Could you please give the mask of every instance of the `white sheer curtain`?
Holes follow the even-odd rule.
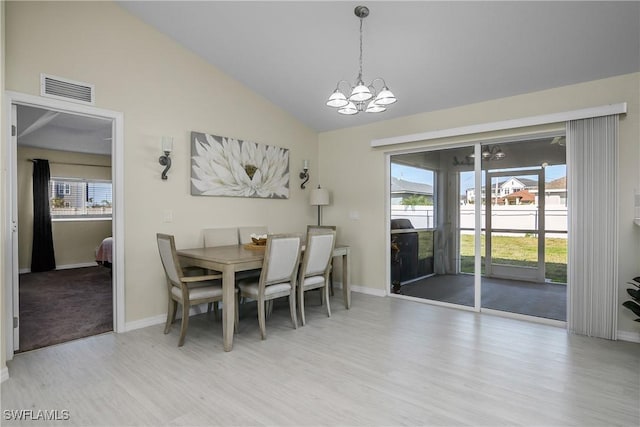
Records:
[[[567,122],[567,138],[569,210],[568,311],[567,319],[569,331],[584,335],[612,339],[617,339],[618,299],[617,254],[617,176],[618,114]]]

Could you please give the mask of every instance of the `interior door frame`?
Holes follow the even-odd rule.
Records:
[[[113,198],[112,231],[114,239],[113,254],[113,329],[116,333],[125,332],[124,251],[124,121],[123,113],[82,104],[5,90],[6,123],[13,123],[15,114],[11,106],[22,105],[58,111],[71,114],[112,120],[112,172]],[[12,359],[18,343],[14,336],[14,317],[18,312],[18,280],[16,279],[18,270],[17,247],[17,211],[14,212],[14,204],[17,199],[17,162],[16,147],[11,137],[12,129],[8,125],[6,141],[10,141],[4,165],[7,171],[7,178],[3,194],[6,211],[5,232],[7,236],[5,251],[5,265],[10,266],[5,273],[5,316],[3,320],[6,327],[6,360]]]

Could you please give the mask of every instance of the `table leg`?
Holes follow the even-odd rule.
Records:
[[[351,301],[350,278],[350,262],[349,249],[347,249],[345,254],[342,257],[342,271],[343,297],[346,309],[347,308],[348,310],[351,306]]]
[[[232,266],[226,266],[223,270],[222,287],[223,285],[223,335],[224,351],[232,351],[234,332],[235,306],[235,273]]]

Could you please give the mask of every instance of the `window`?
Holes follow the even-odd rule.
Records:
[[[105,218],[111,219],[112,211],[112,185],[110,181],[92,180],[73,178],[61,178],[55,177],[50,180],[49,190],[50,210],[53,219]]]
[[[66,183],[59,182],[55,184],[55,193],[57,197],[61,197],[71,195],[71,187],[70,185]]]

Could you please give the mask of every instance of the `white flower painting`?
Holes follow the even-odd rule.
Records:
[[[196,132],[191,132],[191,141],[192,165],[191,170],[191,195],[247,197],[270,198],[289,198],[289,150],[273,146]]]

